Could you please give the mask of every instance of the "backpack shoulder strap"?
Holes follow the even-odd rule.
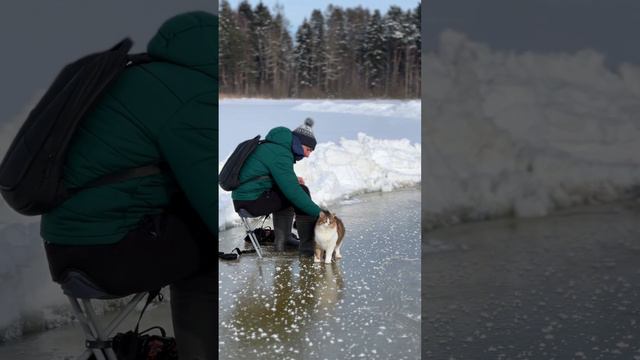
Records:
[[[164,163],[157,163],[129,169],[106,175],[90,182],[82,186],[68,189],[71,196],[85,189],[116,183],[135,178],[159,174],[164,173],[168,173],[170,170],[168,164]]]

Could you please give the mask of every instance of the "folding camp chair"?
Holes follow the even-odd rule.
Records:
[[[245,228],[246,232],[249,237],[254,248],[259,257],[262,258],[262,250],[258,240],[255,235],[253,227],[249,224],[249,219],[254,218],[261,217],[259,216],[255,216],[245,209],[241,208],[237,212],[241,219]]]
[[[98,360],[118,360],[112,346],[112,335],[118,327],[134,309],[139,302],[148,294],[147,292],[137,293],[132,297],[124,308],[120,310],[113,320],[104,327],[100,325],[94,309],[91,303],[92,299],[106,300],[120,298],[124,297],[109,294],[98,286],[82,272],[71,270],[64,275],[59,283],[64,293],[70,301],[73,313],[79,321],[86,338],[85,343],[86,350],[75,359],[84,360],[90,359],[92,355]]]

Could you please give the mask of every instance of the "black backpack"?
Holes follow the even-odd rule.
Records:
[[[67,151],[74,133],[79,124],[98,102],[101,96],[127,67],[134,65],[150,62],[151,58],[147,54],[128,55],[133,42],[126,38],[109,50],[88,55],[64,67],[42,98],[30,113],[11,144],[0,166],[0,191],[6,202],[15,210],[24,215],[39,215],[49,212],[74,194],[84,189],[119,181],[134,177],[151,175],[163,171],[157,163],[133,169],[129,169],[97,179],[79,188],[67,189],[63,183],[63,168],[65,164]]]
[[[243,182],[239,182],[239,177],[240,171],[246,160],[260,144],[266,142],[266,140],[260,140],[260,135],[258,135],[252,139],[247,140],[239,144],[225,163],[219,175],[219,184],[222,189],[226,191],[230,191],[234,190],[244,183],[259,179],[267,179],[271,176],[260,176],[249,179]]]

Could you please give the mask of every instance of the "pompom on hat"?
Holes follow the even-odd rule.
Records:
[[[312,128],[315,122],[310,118],[305,118],[304,124],[293,130],[293,134],[298,137],[298,138],[302,144],[307,146],[311,148],[311,149],[315,149],[317,142],[313,133]]]

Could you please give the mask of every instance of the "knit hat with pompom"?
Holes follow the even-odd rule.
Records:
[[[297,136],[302,144],[307,146],[314,150],[317,142],[313,133],[312,128],[315,122],[310,118],[305,118],[304,124],[293,130],[293,134]]]

